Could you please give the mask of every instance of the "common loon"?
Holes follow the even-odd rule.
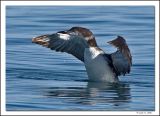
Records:
[[[109,54],[110,53],[105,53],[97,44],[97,43],[93,34],[89,29],[81,27],[72,27],[71,29],[64,31],[60,31],[56,33],[52,34],[43,35],[33,38],[32,41],[34,43],[39,44],[46,47],[56,51],[59,52],[65,52],[71,54],[84,63],[88,76],[88,77],[90,81],[109,82],[118,82],[118,76],[123,75],[127,74],[125,73],[130,73],[130,71],[132,64],[132,57],[130,51],[126,42],[124,38],[120,36],[117,36],[117,38],[113,40],[108,42],[110,44],[116,47],[117,51],[113,53]]]

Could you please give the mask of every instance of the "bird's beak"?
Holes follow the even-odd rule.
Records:
[[[50,42],[49,35],[42,35],[37,37],[32,38],[32,43],[34,43],[47,47],[49,46],[49,40]]]

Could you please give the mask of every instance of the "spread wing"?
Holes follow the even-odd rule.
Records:
[[[111,54],[110,55],[110,59],[112,63],[111,64],[113,67],[114,71],[116,74],[118,76],[123,74],[124,76],[126,73],[130,73],[132,62],[132,57],[130,51],[126,42],[124,38],[119,36],[114,40],[110,41],[107,43],[111,44],[117,48],[117,51]]]
[[[58,52],[65,52],[71,54],[77,58],[82,61],[84,61],[84,52],[85,48],[89,47],[88,43],[87,42],[88,40],[93,38],[92,32],[91,32],[87,29],[78,27],[74,27],[69,30],[65,31],[61,31],[54,34],[49,35],[45,35],[39,36],[35,38],[32,39],[32,42],[35,43],[42,45]]]

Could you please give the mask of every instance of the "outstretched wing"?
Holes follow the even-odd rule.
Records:
[[[124,38],[120,36],[119,36],[114,40],[110,41],[107,43],[111,44],[117,48],[117,51],[111,54],[110,55],[110,59],[112,63],[113,68],[117,76],[118,76],[123,74],[124,76],[126,73],[130,73],[130,71],[132,63],[132,57],[130,51],[126,42]]]
[[[77,58],[82,61],[84,61],[84,52],[85,48],[89,47],[88,43],[87,42],[92,39],[95,40],[93,36],[92,32],[85,28],[78,27],[74,27],[69,30],[65,31],[61,31],[54,34],[49,35],[45,35],[39,36],[35,38],[32,39],[32,42],[35,43],[42,45],[58,52],[65,52],[71,54]]]

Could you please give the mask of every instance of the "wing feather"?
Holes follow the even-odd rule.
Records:
[[[109,43],[116,47],[117,47],[117,51],[111,54],[110,55],[112,61],[112,65],[115,73],[116,73],[117,76],[121,75],[125,75],[126,73],[130,73],[130,71],[132,63],[132,57],[130,51],[126,42],[124,38],[119,36],[117,36],[119,37],[114,40],[107,42]]]
[[[77,58],[82,61],[84,61],[84,51],[86,47],[89,47],[87,43],[87,40],[82,36],[77,35],[72,33],[73,34],[67,33],[57,33],[49,35],[44,35],[34,38],[32,41],[35,43],[42,45],[58,52],[65,52],[71,54]],[[46,40],[48,41],[45,41]]]
[[[71,54],[77,58],[82,61],[84,61],[84,50],[90,46],[88,45],[92,46],[97,47],[97,44],[92,32],[89,29],[81,27],[72,27],[72,28],[66,31],[60,31],[54,34],[48,35],[49,34],[45,35],[39,36],[32,39],[32,42],[35,43],[42,45],[58,52],[65,52]]]

